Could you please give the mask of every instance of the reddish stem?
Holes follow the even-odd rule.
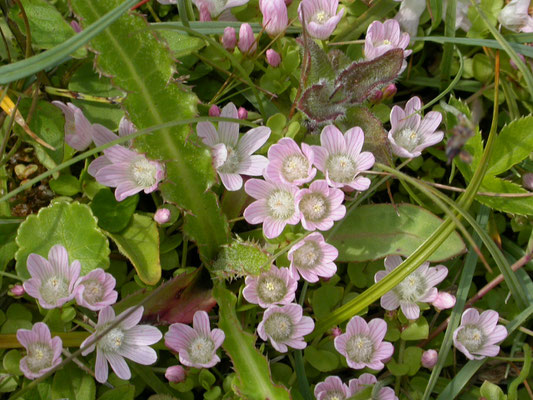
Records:
[[[149,1],[151,0],[143,0],[141,1],[131,8],[131,10],[134,10],[140,7],[145,4]]]

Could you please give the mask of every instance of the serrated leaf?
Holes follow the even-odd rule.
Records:
[[[303,47],[304,57],[307,57],[307,62],[305,70],[303,70],[301,76],[306,79],[302,87],[307,88],[321,81],[333,82],[335,79],[335,73],[328,57],[322,48],[320,48],[316,42],[308,37],[306,43],[303,38],[300,38],[296,41]]]
[[[115,233],[125,229],[134,213],[139,199],[138,195],[131,196],[120,202],[116,201],[114,194],[107,188],[100,190],[94,197],[90,205],[91,208],[94,214],[98,219],[98,225],[106,231]]]
[[[476,200],[494,209],[515,214],[528,215],[533,215],[533,197],[516,197],[512,198],[508,197],[486,196],[477,196]],[[521,193],[528,193],[528,191],[524,189],[519,185],[493,176],[485,176],[481,185],[480,191],[500,194]]]
[[[152,218],[135,213],[127,227],[118,233],[107,233],[117,245],[121,253],[127,257],[134,266],[141,281],[149,285],[155,285],[161,277],[161,269],[159,251],[159,234],[156,223]]]
[[[259,353],[255,346],[255,337],[251,334],[242,330],[240,322],[235,312],[236,297],[228,290],[219,286],[214,288],[214,295],[219,306],[219,326],[225,333],[225,340],[223,344],[223,349],[227,352],[231,359],[237,376],[234,383],[238,391],[237,395],[250,400],[263,400],[267,399],[286,400],[292,399],[289,393],[284,387],[278,386],[273,384],[266,358]]]
[[[165,39],[169,47],[172,52],[174,57],[178,58],[186,56],[200,50],[206,46],[206,44],[204,40],[181,33],[177,31],[167,30],[161,30],[158,34]]]
[[[147,31],[146,21],[134,13],[121,16],[117,23],[112,25],[99,36],[91,41],[91,45],[98,53],[96,60],[99,70],[113,77],[113,83],[129,94],[122,103],[133,123],[141,129],[171,121],[193,117],[196,111],[197,98],[190,92],[173,81],[173,74],[175,63],[165,45],[157,40],[151,32]],[[202,259],[207,262],[215,257],[221,244],[226,243],[229,237],[227,219],[219,212],[217,196],[208,189],[216,181],[210,151],[205,147],[194,143],[189,127],[181,126],[163,129],[137,139],[135,146],[150,158],[166,162],[166,180],[160,187],[161,193],[166,201],[177,205],[185,211],[184,232],[196,241]],[[93,23],[119,4],[121,0],[97,0],[88,2],[84,0],[73,0],[72,4],[75,12],[81,16],[85,24]]]
[[[332,122],[343,115],[346,107],[341,104],[337,104],[331,101],[330,97],[333,89],[327,82],[321,82],[311,86],[303,92],[298,103],[298,109],[305,113],[309,119],[313,120],[319,123]]]
[[[98,228],[96,219],[86,204],[58,202],[40,210],[38,214],[28,216],[18,229],[16,241],[19,247],[15,256],[16,260],[16,270],[19,276],[26,278],[30,277],[26,265],[27,256],[31,253],[35,253],[47,258],[50,248],[57,244],[64,246],[69,254],[69,261],[78,260],[81,264],[81,274],[85,275],[92,270],[98,268],[106,269],[109,265],[109,246],[107,238]]]
[[[394,254],[404,256],[408,256],[414,252],[434,230],[440,226],[442,220],[430,212],[420,207],[408,204],[398,204],[396,210],[391,204],[361,205],[339,222],[337,230],[329,237],[328,242],[339,250],[339,255],[337,261],[348,262],[358,262],[372,260]],[[465,246],[460,236],[454,231],[440,247],[428,260],[433,262],[447,259],[457,256],[465,251]]]

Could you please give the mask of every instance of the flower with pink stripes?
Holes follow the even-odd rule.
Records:
[[[324,231],[331,229],[335,221],[342,219],[346,213],[346,208],[342,203],[344,200],[344,194],[341,189],[330,188],[325,180],[317,180],[311,183],[309,189],[301,189],[296,196],[296,201],[301,217],[301,222],[304,229],[311,231],[318,229]]]
[[[305,27],[310,36],[317,39],[324,40],[328,39],[337,26],[344,13],[344,8],[338,14],[337,11],[339,0],[302,0],[298,8],[298,13],[299,19],[303,26],[305,22]]]
[[[285,304],[289,304],[294,300],[298,282],[291,273],[288,268],[278,268],[273,265],[269,271],[264,272],[258,276],[247,276],[245,280],[245,287],[243,291],[243,297],[250,303],[257,304],[263,308],[267,308],[272,305]]]
[[[333,246],[325,242],[324,238],[321,233],[316,232],[309,235],[290,249],[288,253],[288,258],[290,262],[290,270],[295,277],[301,276],[305,280],[311,283],[317,282],[319,277],[330,278],[336,273],[337,269],[336,265],[334,261],[338,256],[338,250]]]
[[[337,376],[328,376],[324,381],[319,383],[315,386],[314,393],[316,400],[345,400],[350,398],[351,396],[350,390],[347,385],[343,383],[341,379]]]
[[[165,345],[172,350],[179,353],[180,362],[187,366],[198,368],[211,368],[221,360],[216,354],[216,350],[223,344],[225,337],[224,332],[220,329],[215,329],[211,330],[209,318],[207,312],[203,311],[197,311],[193,317],[193,328],[183,323],[175,323],[170,326],[169,330],[165,335]]]
[[[480,314],[476,309],[470,308],[463,312],[460,326],[453,332],[453,341],[456,348],[465,354],[466,357],[471,360],[479,360],[487,357],[494,357],[499,353],[500,347],[496,344],[503,341],[507,336],[507,329],[502,325],[497,325],[499,317],[498,312],[491,310],[487,310]]]
[[[114,289],[116,284],[116,280],[111,274],[107,273],[101,268],[98,268],[91,271],[86,275],[79,279],[75,291],[75,297],[78,304],[93,311],[97,311],[116,302],[118,294]]]
[[[334,345],[337,351],[345,356],[349,367],[356,369],[362,369],[366,367],[376,370],[380,370],[384,368],[383,360],[387,360],[394,353],[394,348],[392,344],[388,342],[383,342],[387,329],[387,323],[382,319],[373,319],[368,323],[361,317],[355,315],[348,323],[346,327],[346,333],[339,336],[334,339]]]
[[[268,35],[275,36],[285,31],[288,24],[288,20],[287,7],[284,0],[259,0],[259,8],[263,16],[263,20],[262,24]]]
[[[93,125],[88,120],[83,113],[83,111],[72,103],[65,104],[59,101],[54,101],[51,103],[63,111],[65,118],[65,123],[64,127],[65,135],[65,140],[69,146],[79,151],[84,150],[90,146],[93,140]]]
[[[51,337],[51,333],[47,325],[42,322],[35,323],[31,330],[22,329],[18,329],[16,335],[18,342],[26,349],[27,355],[20,360],[20,369],[28,379],[35,379],[43,375],[61,362],[62,341],[59,336]]]
[[[311,167],[314,161],[314,154],[312,148],[305,143],[301,143],[301,149],[295,141],[291,138],[282,138],[275,144],[270,147],[268,151],[268,160],[269,162],[265,171],[265,175],[273,181],[282,183],[295,185],[299,186],[312,180],[316,174],[316,168]]]
[[[408,57],[412,52],[412,50],[405,50],[409,44],[410,41],[410,37],[408,33],[402,33],[400,29],[400,24],[395,19],[389,19],[384,22],[378,21],[372,22],[368,28],[365,40],[364,53],[366,60],[372,60],[383,55],[388,51],[394,49],[400,49],[404,50],[404,58]],[[404,71],[408,63],[404,60],[401,68],[400,73]]]
[[[370,386],[374,386],[377,382],[377,378],[373,375],[368,373],[364,373],[357,379],[351,379],[349,382],[349,387],[352,397],[359,393],[363,391]],[[377,392],[374,398],[374,393],[372,390],[372,400],[398,400],[398,398],[395,394],[394,390],[388,387],[382,387]]]

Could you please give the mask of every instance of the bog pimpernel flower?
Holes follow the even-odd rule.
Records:
[[[407,157],[412,158],[420,156],[422,151],[426,148],[442,141],[444,134],[442,131],[436,131],[442,120],[442,116],[439,112],[431,111],[423,118],[418,114],[414,114],[423,107],[419,97],[413,97],[407,103],[404,110],[398,106],[393,107],[390,115],[391,129],[388,134],[388,139],[391,144],[393,153],[400,157]]]
[[[63,111],[65,118],[65,123],[64,127],[65,133],[65,140],[69,146],[79,151],[84,150],[89,147],[93,140],[93,127],[83,113],[81,109],[76,106],[72,103],[65,104],[59,101],[52,101],[52,103]]]
[[[418,28],[420,17],[426,8],[426,4],[424,0],[403,0],[401,3],[400,8],[395,18],[400,24],[403,30],[409,33],[410,36],[416,36]]]
[[[455,296],[452,295],[446,292],[443,292],[439,291],[435,300],[433,300],[432,304],[435,308],[439,310],[443,310],[448,309],[454,307],[456,300]]]
[[[368,152],[361,152],[364,141],[364,134],[361,128],[357,127],[351,128],[343,135],[341,131],[333,125],[328,125],[322,130],[320,138],[321,146],[312,146],[314,153],[314,164],[324,174],[329,185],[338,188],[343,188],[360,191],[367,190],[370,184],[370,179],[358,175],[361,171],[365,171],[369,169],[374,165],[375,159],[372,153]]]
[[[219,16],[226,10],[246,4],[250,0],[193,0],[193,2],[200,11],[201,21],[209,21],[209,16],[215,18]],[[158,0],[158,2],[165,5],[170,4],[177,4],[178,0]]]
[[[100,310],[105,307],[113,304],[117,301],[118,294],[114,289],[116,284],[116,280],[111,274],[107,273],[101,268],[97,268],[79,279],[75,291],[75,297],[78,304],[91,310],[96,311]]]
[[[179,365],[175,365],[177,366],[171,366],[166,369],[165,373],[165,377],[169,382],[178,383],[184,381],[186,377],[186,373],[185,369],[181,366]]]
[[[324,381],[319,383],[315,386],[314,393],[316,400],[343,400],[348,399],[352,396],[350,390],[347,385],[343,383],[341,379],[337,376],[328,376]]]
[[[257,328],[258,335],[265,341],[269,340],[274,348],[278,351],[284,353],[288,351],[288,347],[299,349],[304,349],[307,345],[303,337],[313,331],[314,325],[312,318],[303,315],[303,310],[301,306],[297,304],[289,304],[282,306],[274,305],[268,308],[265,312],[262,319]]]
[[[350,395],[354,396],[359,393],[366,389],[367,387],[375,385],[377,382],[377,378],[373,375],[368,373],[364,373],[357,379],[350,379],[349,384]],[[374,397],[372,392],[372,400],[398,400],[398,398],[395,394],[394,390],[388,387],[383,387],[376,393],[378,394]]]
[[[226,189],[233,191],[239,190],[242,186],[243,181],[241,175],[260,176],[268,163],[266,157],[259,155],[251,155],[256,151],[263,146],[270,136],[270,128],[264,127],[260,127],[252,129],[246,133],[243,137],[239,138],[239,124],[231,122],[219,122],[218,131],[211,122],[200,122],[197,126],[197,134],[207,146],[211,147],[214,160],[214,165],[221,180]],[[238,113],[234,103],[229,103],[222,109],[221,117],[232,118],[238,119]]]
[[[316,229],[324,231],[328,230],[333,226],[334,222],[343,218],[346,213],[346,208],[342,203],[344,199],[344,194],[340,189],[330,188],[325,180],[317,180],[311,183],[309,189],[302,189],[297,193],[296,200],[297,205],[300,212],[302,226],[307,230],[312,231]]]
[[[530,15],[530,0],[512,0],[501,10],[498,16],[498,21],[507,29],[517,32],[533,32],[533,16]]]
[[[296,205],[296,195],[299,189],[292,185],[276,183],[265,178],[267,180],[251,179],[246,182],[245,187],[245,192],[256,200],[244,210],[244,216],[246,221],[251,224],[256,224],[263,223],[263,230],[265,235],[269,240],[280,235],[287,224],[294,225],[300,221],[300,214]]]
[[[39,322],[32,326],[32,330],[18,329],[16,335],[18,342],[26,349],[27,355],[20,360],[20,369],[28,379],[35,379],[43,375],[55,366],[61,362],[62,341],[59,336],[51,337],[51,333],[48,327],[45,323]]]
[[[288,258],[290,262],[290,271],[296,277],[300,276],[305,280],[312,283],[317,282],[319,277],[330,278],[336,273],[337,269],[336,265],[333,261],[338,257],[338,250],[333,246],[325,242],[324,238],[321,233],[316,232],[309,235],[300,242],[291,247],[288,253]]]
[[[324,40],[328,39],[338,24],[344,13],[344,8],[338,14],[337,11],[339,0],[302,0],[298,8],[298,14],[300,22],[304,24],[310,36],[314,38]]]
[[[281,56],[276,51],[272,49],[268,49],[266,52],[266,59],[268,64],[274,68],[278,67],[281,62]]]
[[[170,326],[169,330],[165,335],[165,345],[172,350],[179,353],[180,362],[187,366],[198,368],[211,368],[221,360],[216,354],[216,350],[223,344],[225,337],[224,332],[220,329],[215,329],[211,330],[208,314],[204,311],[197,311],[193,317],[193,328],[183,323],[175,323]]]
[[[381,370],[384,366],[383,361],[391,357],[394,351],[393,345],[388,342],[383,342],[387,329],[387,324],[384,320],[376,318],[367,323],[362,317],[354,316],[348,323],[346,327],[346,333],[339,336],[334,339],[334,345],[337,351],[345,356],[349,367],[356,369],[361,369],[367,367],[376,370]]]
[[[499,352],[500,348],[497,344],[504,340],[507,336],[507,329],[502,325],[497,325],[499,317],[498,312],[491,310],[487,310],[480,314],[476,309],[470,308],[463,312],[460,326],[453,332],[453,341],[456,348],[465,354],[466,357],[471,360],[478,360],[487,357],[495,357]]]
[[[266,32],[271,36],[275,36],[283,32],[287,28],[288,20],[287,7],[284,0],[259,0],[259,7],[263,16],[263,20],[262,24]]]
[[[81,269],[81,265],[79,261],[75,260],[69,265],[69,260],[67,250],[61,245],[55,245],[50,250],[48,254],[48,260],[37,254],[33,253],[28,256],[27,263],[28,271],[32,278],[24,282],[23,286],[25,290],[29,295],[38,300],[41,307],[48,309],[59,307],[71,300],[75,297],[75,288]]]
[[[404,57],[408,56],[413,52],[410,50],[405,50],[409,44],[410,38],[409,33],[401,33],[399,22],[393,19],[389,19],[384,22],[376,21],[372,22],[368,28],[365,40],[364,53],[366,60],[372,60],[384,54],[390,50],[399,48],[404,50]],[[406,61],[404,60],[401,71],[405,69],[407,65]]]
[[[295,141],[291,138],[282,138],[275,144],[270,147],[268,151],[268,164],[265,171],[265,175],[270,179],[276,182],[295,185],[299,186],[312,180],[316,174],[316,168],[311,167],[314,161],[314,154],[312,148],[305,143],[301,143],[301,149]]]
[[[113,370],[120,379],[127,380],[131,379],[131,372],[125,360],[127,358],[139,364],[148,365],[155,363],[157,359],[157,354],[149,345],[156,343],[162,338],[162,334],[157,328],[147,325],[138,325],[143,315],[144,307],[137,307],[134,311],[97,342],[92,344],[81,353],[85,356],[96,349],[95,377],[98,382],[103,383],[107,381],[108,375],[108,361]],[[107,306],[98,313],[98,322],[94,333],[87,338],[81,345],[82,348],[108,328],[118,319],[133,309],[127,309],[116,317],[112,307]]]
[[[265,272],[258,276],[247,276],[245,280],[245,287],[243,291],[243,296],[249,303],[258,304],[263,308],[267,308],[272,305],[277,304],[289,304],[294,300],[298,282],[287,268],[278,268],[272,265],[270,270]]]
[[[448,273],[447,267],[440,265],[429,268],[429,262],[425,262],[420,267],[401,282],[392,290],[386,293],[381,299],[381,306],[387,310],[394,310],[400,307],[405,316],[410,320],[414,320],[418,318],[420,314],[420,308],[416,302],[421,302],[430,303],[437,299],[438,291],[435,286],[444,280]],[[384,259],[385,271],[378,271],[375,275],[375,282],[379,281],[401,264],[403,260],[400,256],[389,256]]]
[[[437,351],[433,349],[431,349],[424,351],[421,358],[421,362],[422,366],[426,368],[431,369],[435,366],[438,360],[438,355]]]
[[[243,23],[240,27],[239,32],[238,47],[240,51],[244,54],[251,54],[255,52],[257,48],[257,42],[255,39],[251,25],[247,23]]]

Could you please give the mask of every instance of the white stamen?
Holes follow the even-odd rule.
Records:
[[[312,21],[313,21],[319,24],[323,24],[327,22],[328,18],[328,14],[325,11],[321,10],[314,14]]]
[[[416,271],[411,274],[405,279],[396,286],[394,290],[400,299],[406,301],[411,302],[415,302],[426,294],[428,287],[427,282],[425,278],[422,274]]]
[[[283,176],[287,181],[292,183],[297,180],[306,178],[308,176],[309,164],[307,159],[301,155],[297,154],[293,154],[284,159],[282,165],[281,172]]]
[[[285,282],[280,278],[271,274],[266,273],[260,276],[257,283],[257,294],[260,299],[265,303],[273,304],[280,301],[284,298],[287,293],[287,288]]]
[[[319,264],[322,256],[320,246],[316,242],[312,241],[306,242],[299,248],[293,252],[293,261],[298,268],[305,269],[310,269],[314,268],[318,264]]]
[[[291,337],[293,330],[293,324],[290,316],[280,312],[277,312],[270,315],[264,324],[265,331],[274,341],[279,342],[283,342],[287,340]]]
[[[355,177],[357,173],[357,165],[355,161],[349,155],[345,154],[335,154],[329,156],[326,162],[326,169],[328,172],[329,177],[332,181],[340,183],[348,183],[352,182]]]
[[[32,372],[36,373],[44,369],[52,366],[54,352],[51,346],[47,344],[37,342],[39,343],[31,343],[28,348],[27,359],[27,363],[28,367]]]
[[[295,210],[295,205],[294,196],[290,192],[283,190],[276,190],[271,192],[267,200],[267,205],[270,216],[276,219],[281,220],[285,220],[289,218],[294,214]]]
[[[199,336],[192,341],[187,350],[191,361],[196,364],[206,364],[212,359],[215,348],[213,340],[209,337]]]
[[[486,338],[482,330],[477,327],[473,325],[467,325],[457,333],[457,340],[464,345],[465,348],[471,353],[475,352],[482,348],[486,340]]]
[[[99,341],[98,346],[100,348],[105,352],[117,352],[123,344],[125,335],[123,330],[119,328],[113,329],[107,334]],[[108,327],[104,325],[101,329],[103,331]]]
[[[369,363],[372,361],[372,357],[374,353],[374,345],[372,341],[368,336],[362,335],[356,335],[349,338],[346,344],[346,350],[349,359],[357,363]]]
[[[96,280],[83,281],[82,285],[84,286],[83,297],[86,302],[92,305],[103,300],[104,290],[103,284],[100,281]]]
[[[320,221],[328,214],[329,208],[328,200],[325,196],[320,193],[308,193],[303,196],[299,204],[300,210],[308,221],[316,222]]]
[[[417,132],[410,128],[406,128],[394,134],[394,139],[397,145],[405,149],[410,152],[414,150],[418,145],[421,138],[419,137]]]
[[[237,152],[233,147],[226,145],[227,155],[226,159],[222,166],[218,167],[218,171],[224,173],[236,173],[240,164],[241,160]]]
[[[142,155],[132,162],[131,167],[131,172],[133,181],[140,187],[147,188],[151,187],[156,183],[157,179],[157,169],[156,165],[148,160]]]
[[[59,299],[65,298],[69,296],[69,287],[68,283],[64,277],[60,276],[51,276],[47,281],[43,282],[41,287],[40,292],[43,298],[48,304],[55,305]]]

